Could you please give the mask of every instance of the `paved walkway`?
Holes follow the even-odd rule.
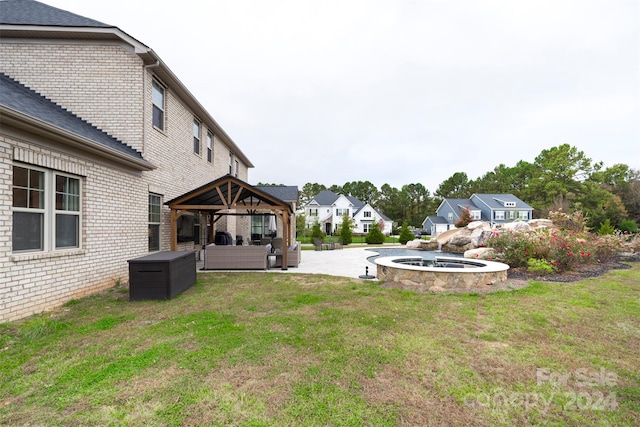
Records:
[[[361,275],[365,275],[366,267],[368,267],[368,275],[376,276],[376,265],[366,259],[375,255],[375,248],[361,247],[347,247],[342,249],[318,251],[308,250],[301,251],[301,262],[297,268],[291,267],[284,271],[279,268],[270,269],[269,272],[323,274],[337,276],[357,278]]]

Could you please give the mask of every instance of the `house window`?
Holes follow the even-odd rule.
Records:
[[[470,212],[472,219],[476,220],[480,220],[481,218],[481,211],[477,210],[473,210]]]
[[[505,212],[503,211],[495,211],[494,214],[494,219],[497,220],[504,220],[505,218]]]
[[[233,153],[231,152],[229,152],[229,175],[232,175],[233,161]]]
[[[318,215],[318,209],[316,208],[310,208],[309,211],[309,216],[313,217],[317,217]]]
[[[516,218],[516,211],[508,211],[508,218],[511,219],[511,220]]]
[[[235,160],[235,177],[238,177],[239,175],[239,161],[237,160]]]
[[[276,235],[276,231],[273,227],[277,227],[275,223],[275,219],[273,215],[269,216],[261,215],[251,216],[251,241],[258,241],[265,237],[273,237]]]
[[[196,119],[194,119],[193,124],[193,149],[195,154],[200,154],[200,141],[201,127],[201,123]]]
[[[370,211],[364,211],[363,213],[363,217],[366,218],[371,218],[372,216],[372,212]]]
[[[528,211],[520,211],[519,214],[519,218],[522,220],[528,220]]]
[[[59,249],[76,248],[80,247],[81,201],[81,191],[80,178],[45,169],[31,167],[13,166],[13,219],[12,242],[14,252],[29,251],[49,251]]]
[[[160,248],[160,234],[161,212],[161,196],[156,194],[151,193],[149,194],[148,229],[149,251],[158,251]]]
[[[447,220],[449,221],[453,221],[453,213],[449,212],[447,216]]]
[[[153,119],[152,117],[153,126],[161,130],[164,130],[165,119],[164,121],[165,112],[164,108],[165,104],[165,89],[160,84],[153,80],[152,85],[152,106],[153,114],[152,112]]]
[[[347,209],[336,209],[336,216],[341,217],[345,215],[349,215],[349,210]]]
[[[212,161],[212,153],[213,141],[213,137],[211,133],[207,133],[207,160],[210,164]]]
[[[371,229],[372,224],[370,223],[363,223],[363,231],[364,233],[368,233]]]

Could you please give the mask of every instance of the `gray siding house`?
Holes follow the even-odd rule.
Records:
[[[436,216],[428,216],[423,223],[423,228],[434,235],[454,227],[455,222],[459,220],[463,209],[469,209],[471,215],[474,220],[489,222],[493,226],[499,224],[516,221],[527,221],[532,219],[533,208],[512,194],[473,194],[469,199],[444,199],[436,211]]]

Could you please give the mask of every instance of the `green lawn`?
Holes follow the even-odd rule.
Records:
[[[478,295],[430,295],[380,288],[377,283],[323,276],[273,273],[200,273],[198,284],[174,300],[161,302],[129,302],[126,287],[73,301],[54,313],[0,326],[0,425],[124,425],[128,426],[201,425],[282,426],[295,425],[334,426],[453,425],[640,425],[640,263],[631,269],[614,271],[605,276],[574,283],[536,283],[517,291]]]

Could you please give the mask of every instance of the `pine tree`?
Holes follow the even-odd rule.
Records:
[[[353,223],[351,219],[348,214],[345,214],[342,219],[342,223],[340,227],[340,238],[343,245],[347,245],[352,243],[352,233]]]
[[[399,236],[399,243],[404,245],[405,244],[409,241],[413,240],[415,239],[415,235],[408,229],[408,225],[406,221],[404,221]]]

